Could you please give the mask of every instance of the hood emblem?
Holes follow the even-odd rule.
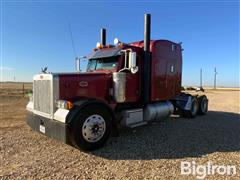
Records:
[[[48,73],[46,72],[48,67],[43,67],[45,68],[41,68],[42,73]]]
[[[80,87],[87,87],[88,86],[88,82],[84,81],[80,81],[79,84]]]

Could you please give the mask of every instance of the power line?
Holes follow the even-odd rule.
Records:
[[[202,88],[202,67],[200,70],[200,88]]]

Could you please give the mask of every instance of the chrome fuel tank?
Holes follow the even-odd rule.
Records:
[[[161,120],[166,118],[170,116],[174,111],[174,107],[172,103],[168,101],[164,102],[160,102],[151,104],[149,104],[144,108],[144,121]]]

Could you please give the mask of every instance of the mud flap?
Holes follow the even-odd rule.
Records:
[[[192,96],[188,95],[190,96],[178,96],[176,99],[176,107],[183,110],[190,110],[192,106]]]

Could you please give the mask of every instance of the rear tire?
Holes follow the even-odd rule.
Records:
[[[192,96],[192,100],[191,109],[189,110],[184,110],[183,112],[185,117],[189,118],[193,118],[197,115],[199,107],[198,101],[196,97],[194,96]]]
[[[208,100],[206,96],[204,95],[200,96],[199,95],[197,99],[199,104],[198,114],[201,115],[205,115],[208,111]]]
[[[109,112],[106,109],[99,105],[90,105],[80,110],[79,112],[73,120],[71,126],[71,140],[73,145],[78,148],[84,150],[94,150],[99,148],[103,146],[108,139],[110,134],[112,125],[111,122],[112,119]]]

